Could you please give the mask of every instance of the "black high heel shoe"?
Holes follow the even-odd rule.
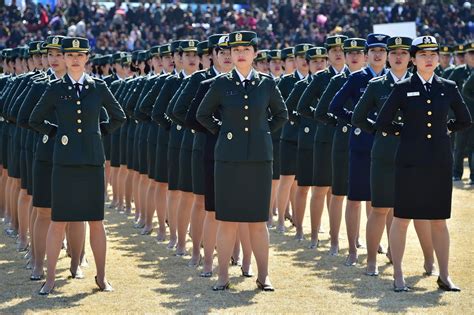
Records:
[[[411,288],[405,285],[402,287],[397,287],[395,283],[395,280],[393,283],[393,291],[397,293],[404,292],[410,292],[411,290]]]
[[[45,275],[44,274],[38,275],[32,275],[34,274],[30,275],[30,280],[33,281],[39,281],[45,279]]]
[[[270,284],[264,284],[257,279],[256,282],[258,290],[259,289],[263,291],[270,292],[271,292],[275,291],[274,287]]]
[[[229,289],[230,287],[230,283],[229,281],[223,285],[217,285],[217,284],[212,287],[212,290],[215,291],[224,291]]]
[[[459,287],[455,286],[451,286],[443,282],[441,278],[439,277],[438,276],[437,282],[439,289],[440,289],[444,291],[455,292],[459,292],[462,290]]]
[[[104,292],[112,292],[113,290],[112,286],[108,282],[104,282],[104,287],[101,287],[98,282],[97,280],[97,276],[95,276],[95,282],[99,289],[99,291]]]

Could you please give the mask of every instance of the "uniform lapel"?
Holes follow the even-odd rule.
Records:
[[[417,75],[413,75],[411,79],[413,83],[414,80],[414,82],[416,87],[416,91],[415,92],[417,91],[424,95],[425,97],[430,98],[430,94],[426,91],[425,87],[422,82],[418,75],[416,74]],[[433,86],[431,89],[433,90]],[[409,92],[411,92],[410,90]]]
[[[249,93],[258,86],[260,82],[260,76],[258,72],[253,69],[252,70],[252,77],[249,83],[247,89],[246,87],[247,93],[251,94]]]
[[[242,82],[241,82],[239,77],[235,69],[234,69],[228,74],[229,78],[232,82],[234,87],[240,92],[244,91],[244,88]]]
[[[72,82],[68,74],[65,74],[62,79],[62,83],[61,85],[63,88],[67,93],[69,97],[67,98],[71,99],[75,99],[74,100],[78,99],[78,97]]]

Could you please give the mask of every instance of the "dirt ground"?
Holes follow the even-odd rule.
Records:
[[[423,257],[412,224],[409,230],[404,265],[408,285],[414,287],[414,291],[409,293],[396,293],[392,291],[392,269],[384,255],[377,256],[381,273],[379,277],[364,276],[366,254],[364,249],[360,251],[360,264],[355,267],[347,267],[343,265],[347,251],[344,221],[341,230],[341,251],[339,257],[328,256],[329,242],[329,228],[327,210],[323,216],[323,227],[325,231],[320,236],[322,246],[315,250],[308,249],[310,227],[309,208],[304,222],[307,241],[299,242],[293,239],[294,229],[290,229],[284,236],[271,231],[270,276],[276,289],[275,293],[264,293],[256,290],[255,279],[241,278],[239,267],[231,267],[231,291],[214,293],[211,289],[217,277],[207,279],[198,277],[200,270],[187,267],[188,257],[175,257],[166,247],[166,243],[156,243],[154,233],[150,236],[142,236],[133,227],[132,218],[106,209],[106,222],[108,233],[108,251],[107,266],[108,278],[116,290],[111,293],[98,292],[94,283],[95,268],[91,251],[86,247],[90,266],[84,269],[87,278],[80,280],[68,280],[69,260],[62,251],[58,269],[58,277],[54,294],[47,297],[38,296],[37,291],[42,283],[29,281],[30,271],[24,268],[25,260],[15,250],[14,240],[1,233],[0,238],[0,314],[39,313],[109,314],[122,313],[311,313],[401,313],[472,314],[474,307],[474,274],[471,269],[474,258],[474,244],[472,235],[474,219],[474,187],[469,187],[466,180],[454,187],[452,218],[449,222],[451,237],[451,255],[450,266],[452,279],[463,289],[461,293],[443,293],[437,289],[436,277],[423,277]],[[365,239],[365,215],[362,215],[361,240]],[[382,244],[388,244],[385,235]],[[254,260],[252,268],[256,271]]]

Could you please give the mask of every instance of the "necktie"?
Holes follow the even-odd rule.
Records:
[[[250,80],[246,79],[243,81],[244,87],[246,90],[249,84],[250,84]]]
[[[74,84],[77,95],[79,98],[81,91],[81,87],[80,89],[81,84],[80,83],[76,83]]]
[[[427,92],[430,93],[431,91],[431,83],[427,82],[424,84]]]

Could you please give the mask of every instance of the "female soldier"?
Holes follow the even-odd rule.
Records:
[[[346,224],[349,247],[349,253],[345,265],[350,266],[356,265],[357,260],[357,244],[359,233],[361,201],[366,201],[367,214],[371,212],[370,199],[370,152],[373,140],[373,135],[362,132],[360,128],[353,127],[351,131],[350,140],[349,188],[348,195],[348,200],[346,208]],[[356,104],[365,90],[370,79],[385,74],[386,56],[386,40],[388,36],[381,34],[369,34],[366,43],[366,49],[368,57],[368,66],[360,71],[350,75],[348,80],[343,87],[335,96],[330,105],[330,111],[339,118],[344,119],[349,123],[351,119],[352,111],[344,107],[349,100]]]
[[[310,186],[313,186],[310,204],[311,214],[311,241],[310,248],[316,248],[318,241],[318,236],[325,199],[329,209],[330,200],[331,174],[330,154],[333,135],[333,127],[315,123],[313,118],[314,110],[321,96],[329,83],[331,78],[344,70],[344,56],[342,46],[346,36],[336,35],[327,37],[325,44],[326,55],[330,65],[323,71],[312,75],[313,79],[302,95],[297,106],[298,113],[302,115],[302,120],[306,123],[300,127],[300,137],[302,141],[298,146],[302,148],[301,155],[306,155],[306,160],[303,156],[298,162],[299,175],[296,201],[297,205],[296,209],[304,217],[304,210],[306,206],[306,197]],[[300,217],[301,223],[296,224],[301,226],[300,231],[302,236],[302,217]],[[307,162],[312,160],[312,164]]]
[[[269,50],[261,50],[257,52],[257,56],[254,61],[255,69],[260,72],[266,74],[270,74],[269,67],[268,56]]]
[[[405,292],[410,290],[404,279],[402,269],[402,261],[405,245],[407,228],[411,219],[430,220],[433,244],[439,265],[439,276],[437,282],[440,289],[448,291],[461,291],[450,279],[448,270],[449,256],[449,234],[446,223],[451,214],[452,184],[452,168],[453,158],[449,135],[451,133],[471,126],[471,116],[455,84],[435,75],[434,71],[438,63],[439,46],[433,36],[423,36],[415,39],[411,44],[410,51],[416,70],[413,76],[397,84],[379,113],[375,126],[378,131],[401,135],[396,157],[394,218],[390,230],[390,245],[394,269],[394,278],[393,289],[397,292]],[[404,121],[403,125],[394,121],[398,110],[402,112]],[[453,110],[455,119],[446,120],[449,109]]]
[[[312,152],[315,127],[313,121],[297,116],[296,109],[301,96],[314,78],[313,74],[322,70],[327,67],[327,50],[322,47],[312,47],[306,51],[305,57],[308,63],[310,73],[307,78],[296,83],[292,91],[285,102],[289,112],[290,119],[298,125],[296,167],[296,177],[298,182],[295,194],[295,206],[293,216],[293,222],[296,228],[296,233],[295,238],[299,241],[304,240],[303,228],[302,228],[306,202],[307,193],[313,181],[312,170],[313,163],[307,163],[312,160],[313,152]]]
[[[343,201],[348,189],[348,169],[349,159],[348,148],[349,136],[347,132],[350,125],[340,119],[336,119],[333,115],[328,113],[329,106],[333,98],[346,82],[350,73],[358,71],[365,65],[365,40],[357,38],[349,38],[342,43],[346,61],[346,65],[341,74],[332,77],[326,89],[318,101],[314,114],[314,118],[320,122],[328,125],[332,125],[336,127],[333,137],[331,155],[332,174],[331,199],[329,206],[329,214],[331,247],[329,253],[331,255],[337,255],[339,246],[339,233],[342,214]],[[354,105],[350,101],[346,103],[346,108],[350,108]]]
[[[280,151],[280,181],[277,196],[278,220],[277,231],[281,233],[285,232],[285,228],[284,224],[285,218],[285,213],[290,200],[294,207],[295,204],[292,192],[295,183],[296,175],[297,146],[298,134],[298,128],[295,123],[295,117],[293,114],[283,128],[281,132]],[[305,79],[309,74],[309,67],[305,55],[307,50],[314,45],[309,44],[299,44],[294,47],[294,54],[296,62],[296,71],[289,75],[284,76],[277,85],[285,101],[286,102],[296,83],[301,80]],[[294,108],[289,111],[296,110]],[[299,93],[298,100],[300,95]]]
[[[378,247],[386,224],[388,235],[393,216],[395,173],[395,155],[399,140],[396,136],[390,135],[385,132],[377,132],[375,137],[371,155],[371,197],[373,210],[368,217],[366,231],[367,253],[367,275],[378,276],[377,260],[376,262]],[[375,131],[373,120],[368,118],[372,113],[376,114],[382,107],[383,103],[388,97],[393,88],[394,84],[410,76],[408,69],[410,58],[409,51],[412,40],[406,37],[392,37],[387,40],[388,60],[391,70],[384,76],[370,81],[366,91],[355,108],[352,118],[352,124],[373,135]],[[425,269],[427,274],[431,274],[433,270],[434,257],[431,236],[430,227],[427,221],[415,220],[415,225],[425,257]],[[400,112],[397,116],[397,122],[402,123],[402,117]],[[390,259],[390,250],[387,255]]]
[[[105,158],[100,134],[109,133],[120,126],[125,119],[125,114],[103,81],[92,78],[84,73],[89,51],[88,39],[69,37],[64,39],[61,46],[68,71],[66,76],[50,84],[32,113],[30,119],[30,125],[45,135],[51,136],[57,134],[54,148],[52,182],[52,222],[49,229],[47,239],[48,272],[46,281],[39,291],[39,295],[47,295],[54,289],[56,265],[65,229],[66,223],[73,221],[89,221],[91,246],[94,254],[97,270],[96,283],[101,291],[111,291],[112,288],[105,278],[106,235],[103,223],[104,211],[104,166]],[[99,124],[99,117],[102,107],[106,107],[110,121]],[[45,123],[52,113],[56,115],[58,122],[58,127]]]
[[[255,32],[234,32],[229,35],[229,44],[235,69],[228,74],[218,77],[204,98],[197,112],[197,120],[212,133],[219,133],[215,149],[215,177],[216,219],[219,220],[217,244],[219,265],[219,280],[212,290],[225,290],[229,288],[228,266],[239,222],[248,222],[252,247],[258,266],[257,287],[266,291],[274,291],[268,276],[268,250],[269,242],[266,224],[271,194],[272,162],[271,131],[277,130],[284,123],[288,116],[282,97],[271,77],[260,74],[251,67],[256,54],[257,37]],[[217,123],[213,117],[214,113],[219,110],[222,124]],[[267,110],[270,109],[272,117],[270,123],[267,118]]]

